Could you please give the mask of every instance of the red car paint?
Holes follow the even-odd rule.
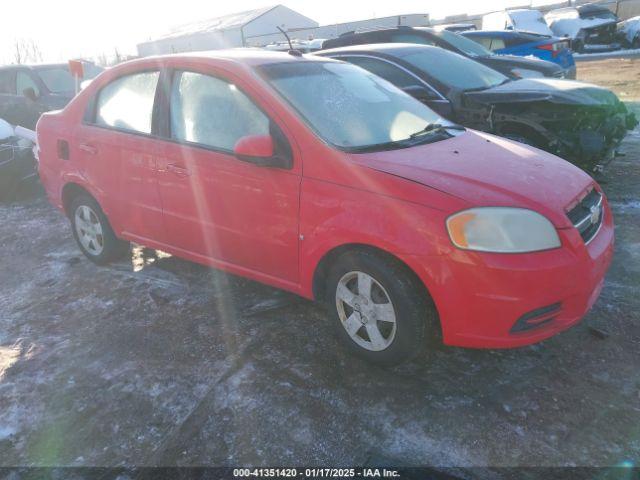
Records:
[[[281,53],[247,52],[220,52],[144,59],[124,64],[101,74],[62,111],[43,115],[37,127],[40,155],[40,174],[50,201],[63,210],[65,190],[72,183],[88,191],[100,204],[119,237],[313,298],[315,273],[322,259],[336,248],[352,244],[368,245],[392,254],[417,274],[432,296],[439,315],[445,344],[485,348],[518,346],[540,341],[576,323],[597,299],[613,252],[613,217],[604,199],[604,221],[596,237],[587,245],[566,215],[568,209],[595,184],[589,176],[565,161],[534,148],[470,130],[454,138],[405,149],[374,153],[349,154],[325,144],[272,88],[252,70],[254,66],[275,62],[328,61],[324,59],[300,58]],[[126,133],[82,123],[86,108],[98,90],[122,75],[152,69],[189,70],[223,77],[238,86],[282,129],[293,151],[292,169],[267,168],[240,161],[231,155],[153,137]],[[448,237],[445,222],[452,213],[478,206],[510,206],[531,209],[547,217],[556,228],[563,246],[552,250],[522,254],[485,253],[457,249]],[[560,302],[562,307],[551,323],[522,333],[509,333],[517,319],[531,310]],[[59,142],[69,143],[69,160],[59,158]]]

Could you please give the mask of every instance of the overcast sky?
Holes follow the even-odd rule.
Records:
[[[84,56],[95,57],[101,54],[112,55],[117,47],[121,53],[135,53],[135,45],[180,24],[271,5],[268,0],[235,0],[230,2],[194,0],[163,1],[155,0],[105,0],[97,1],[75,0],[2,0],[2,26],[0,30],[0,62],[11,62],[13,58],[13,49],[16,39],[32,39],[38,44],[47,61],[65,61],[69,58]],[[475,13],[526,3],[526,0],[404,0],[369,0],[365,1],[331,0],[283,0],[281,3],[323,24],[409,13],[428,13],[434,18],[457,13]]]

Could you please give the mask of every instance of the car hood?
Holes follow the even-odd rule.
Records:
[[[539,71],[547,75],[551,75],[563,70],[562,67],[552,62],[540,59],[509,55],[492,55],[475,59],[486,65],[499,70],[500,71],[510,70],[517,68]]]
[[[555,156],[529,146],[472,130],[446,140],[405,149],[364,154],[351,154],[352,161],[364,166],[418,183],[464,200],[472,206],[507,206],[533,209],[546,216],[559,228],[567,228],[572,226],[565,214],[566,209],[593,181],[587,174],[573,165]]]
[[[586,83],[568,80],[551,79],[547,78],[541,79],[524,79],[512,81],[486,90],[464,93],[468,98],[485,103],[504,103],[542,101],[547,101],[553,103],[579,105],[606,105],[613,106],[617,105],[618,100],[614,93],[607,89]]]
[[[609,19],[591,18],[593,19],[571,18],[560,18],[556,20],[551,20],[550,27],[554,34],[561,37],[567,37],[574,39],[577,37],[580,31],[585,29],[592,30],[610,26],[616,24],[616,20]]]

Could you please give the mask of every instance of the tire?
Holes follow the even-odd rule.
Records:
[[[123,256],[129,250],[129,243],[118,239],[113,231],[107,218],[98,204],[90,195],[80,194],[71,201],[69,212],[73,235],[81,250],[86,257],[97,265],[104,265]]]
[[[428,319],[434,318],[434,310],[428,307],[429,303],[424,290],[406,269],[395,261],[373,252],[362,251],[344,253],[330,267],[327,277],[325,301],[333,318],[333,323],[340,341],[353,353],[370,362],[383,366],[393,366],[405,362],[425,349],[425,332]],[[365,291],[370,284],[369,295],[364,292],[360,294],[362,286]]]

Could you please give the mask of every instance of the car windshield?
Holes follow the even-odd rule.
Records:
[[[75,89],[75,80],[66,66],[56,66],[54,67],[38,68],[37,72],[49,91],[53,93],[64,93],[73,92]],[[91,64],[84,64],[84,77],[80,80],[88,80],[93,78],[103,71],[103,69]]]
[[[430,109],[388,82],[354,65],[335,62],[302,62],[296,63],[281,63],[259,67],[259,72],[300,114],[306,122],[322,139],[338,148],[349,151],[372,151],[407,147],[415,144],[449,138],[442,129],[432,129],[428,135],[416,137],[416,133],[424,130],[427,125],[449,124]]]
[[[487,89],[508,82],[508,78],[502,74],[475,61],[458,54],[437,48],[426,48],[412,51],[402,56],[402,59],[417,68],[425,72],[443,85],[460,90],[466,91]]]
[[[481,57],[494,55],[491,51],[478,43],[463,36],[456,33],[445,30],[436,33],[437,36],[451,45],[460,51],[472,57]]]

